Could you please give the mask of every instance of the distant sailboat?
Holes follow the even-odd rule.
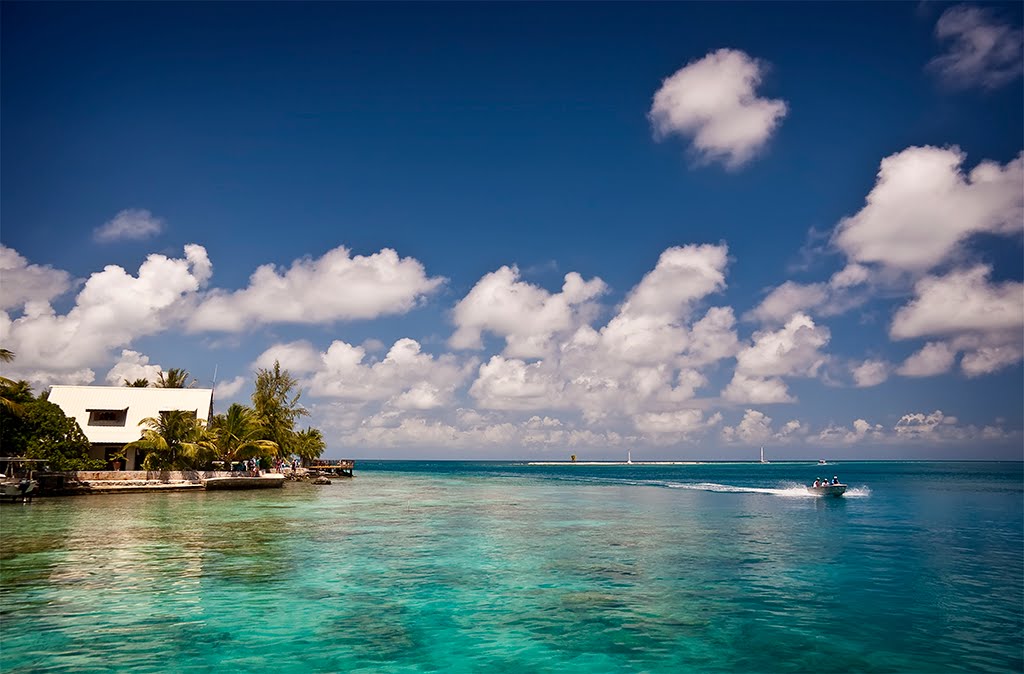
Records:
[[[760,463],[765,464],[769,463],[765,458],[763,445],[760,450]]]
[[[627,464],[632,464],[631,455],[631,450],[627,450]]]

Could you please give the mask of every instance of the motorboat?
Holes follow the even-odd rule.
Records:
[[[29,501],[38,493],[39,485],[33,476],[35,466],[45,462],[41,460],[25,459],[20,457],[0,457],[0,465],[4,465],[3,473],[0,479],[0,500],[20,501],[24,502]]]
[[[844,484],[824,484],[819,486],[808,486],[807,488],[810,493],[822,496],[841,496],[848,490],[848,485]]]

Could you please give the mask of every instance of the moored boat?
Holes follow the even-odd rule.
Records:
[[[4,457],[0,459],[0,464],[4,464],[3,473],[0,477],[0,500],[21,501],[31,501],[38,491],[39,486],[34,474],[35,467],[40,466],[44,463],[42,460],[26,459],[19,457]]]
[[[848,490],[848,485],[844,484],[824,484],[826,485],[814,486],[808,486],[807,489],[811,493],[823,496],[841,496]]]

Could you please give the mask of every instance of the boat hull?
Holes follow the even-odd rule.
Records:
[[[848,490],[848,485],[842,484],[831,484],[817,487],[809,487],[807,488],[810,493],[822,496],[831,496],[836,497],[841,496]]]
[[[0,484],[0,499],[13,501],[20,500],[27,500],[32,498],[38,490],[38,484],[35,480],[23,479],[21,480],[8,480]]]

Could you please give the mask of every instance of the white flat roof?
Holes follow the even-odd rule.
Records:
[[[109,443],[122,444],[132,442],[140,438],[144,427],[139,425],[143,418],[158,417],[160,412],[176,410],[195,412],[197,418],[208,421],[212,403],[213,390],[197,388],[147,388],[100,386],[73,386],[55,385],[50,388],[49,401],[61,407],[67,417],[74,417],[91,443]],[[126,410],[125,425],[89,425],[90,410]]]

